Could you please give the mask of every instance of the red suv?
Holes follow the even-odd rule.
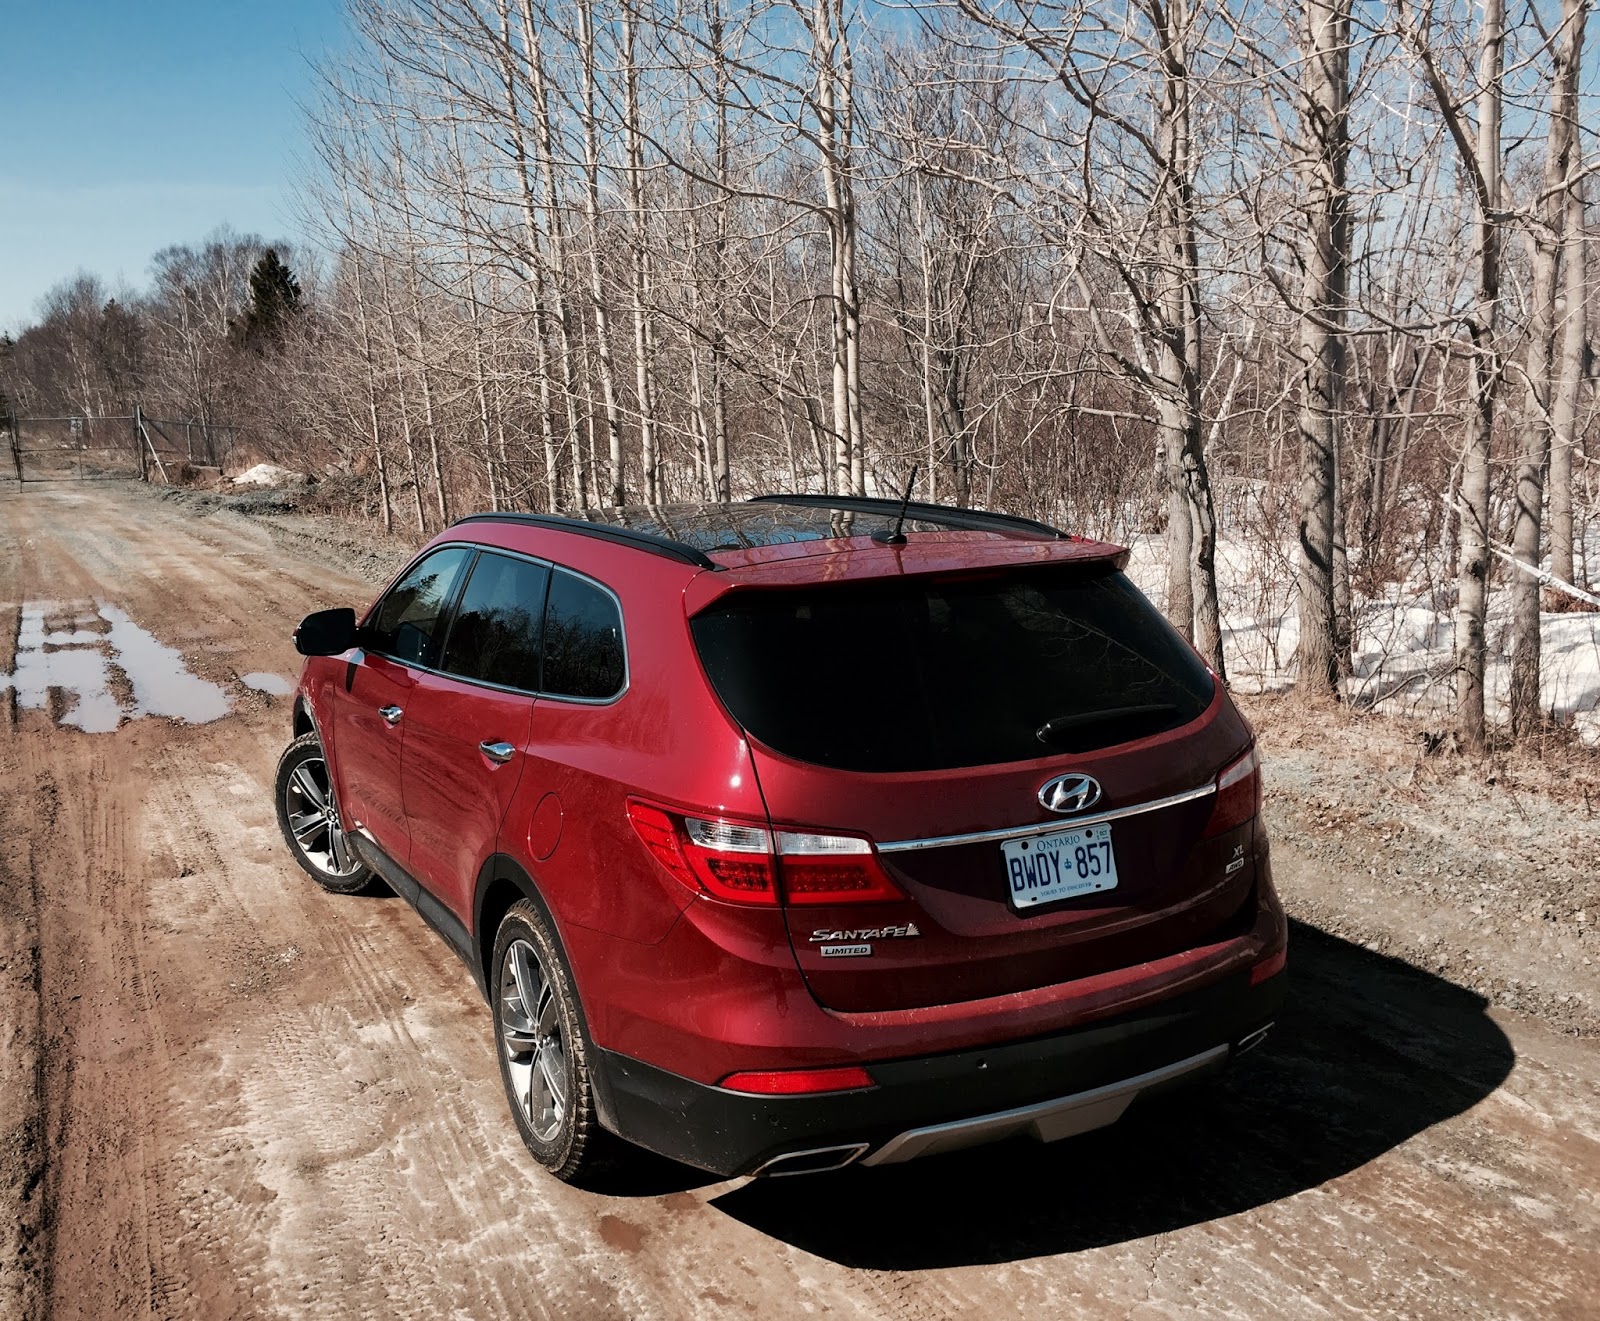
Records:
[[[1271,879],[1253,734],[1217,679],[1122,574],[1127,551],[1005,515],[852,497],[769,496],[740,504],[606,511],[586,520],[500,513],[464,518],[425,547],[358,622],[350,609],[309,615],[295,635],[307,661],[275,790],[283,832],[299,864],[330,891],[353,892],[380,876],[438,929],[466,962],[492,1006],[501,1072],[520,1134],[538,1161],[568,1180],[592,1168],[608,1133],[720,1175],[783,1174],[894,1162],[1019,1134],[1049,1141],[1113,1122],[1136,1096],[1213,1070],[1263,1038],[1282,995],[1286,925]]]

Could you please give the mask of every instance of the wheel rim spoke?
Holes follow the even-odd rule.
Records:
[[[509,1053],[513,1056],[524,1056],[535,1050],[537,1043],[537,1034],[519,999],[513,996],[503,998],[501,1019],[503,1036]]]
[[[290,816],[290,828],[302,847],[309,849],[322,834],[326,828],[326,818],[321,811],[310,811]]]
[[[350,856],[344,832],[330,823],[328,830],[329,851],[336,870],[343,872],[350,869]]]
[[[559,1072],[553,1065],[549,1047],[544,1047],[538,1052],[535,1075],[539,1081],[539,1106],[531,1117],[542,1138],[560,1124],[564,1105],[564,1084]],[[542,1123],[548,1113],[549,1117],[548,1126]]]
[[[530,1022],[534,1022],[534,1008],[538,1003],[542,979],[538,976],[531,948],[522,942],[517,942],[512,948],[510,962],[518,996],[524,1013]]]
[[[548,1036],[555,1030],[559,1017],[559,1010],[552,984],[545,980],[541,988],[541,994],[535,1019],[536,1028],[540,1034]]]
[[[309,765],[302,765],[292,775],[292,785],[302,796],[319,810],[325,809],[327,805],[327,798],[322,788],[316,781],[310,770]]]
[[[564,1109],[566,1089],[566,1072],[564,1056],[557,1041],[551,1040],[540,1050],[538,1068],[549,1090],[555,1115],[558,1121]]]

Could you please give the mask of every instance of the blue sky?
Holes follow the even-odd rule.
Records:
[[[296,237],[292,192],[302,134],[297,104],[314,81],[307,62],[339,47],[344,29],[339,0],[208,0],[0,0],[0,302],[0,330],[16,330],[31,320],[36,301],[48,288],[82,268],[98,274],[109,286],[146,284],[150,256],[168,244],[196,241],[223,223],[268,237]]]

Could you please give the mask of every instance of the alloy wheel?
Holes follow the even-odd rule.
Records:
[[[542,957],[532,943],[518,937],[506,948],[499,975],[501,1033],[512,1092],[532,1133],[540,1142],[550,1142],[557,1136],[567,1115],[569,1084],[567,1052],[557,994]]]
[[[302,761],[290,775],[284,789],[285,816],[297,846],[307,861],[320,872],[331,878],[342,879],[353,876],[362,870],[362,864],[351,849],[338,811],[325,760],[320,757],[309,757]]]

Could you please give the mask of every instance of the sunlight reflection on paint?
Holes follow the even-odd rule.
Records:
[[[33,602],[22,606],[13,674],[0,674],[0,691],[14,690],[20,708],[48,710],[51,688],[61,689],[67,704],[57,723],[95,734],[115,730],[122,720],[152,715],[173,717],[191,723],[208,723],[229,711],[228,695],[219,687],[192,674],[178,651],[161,643],[118,607],[110,604]],[[125,675],[132,694],[121,700],[112,690],[113,666]],[[65,627],[48,628],[52,620]]]

